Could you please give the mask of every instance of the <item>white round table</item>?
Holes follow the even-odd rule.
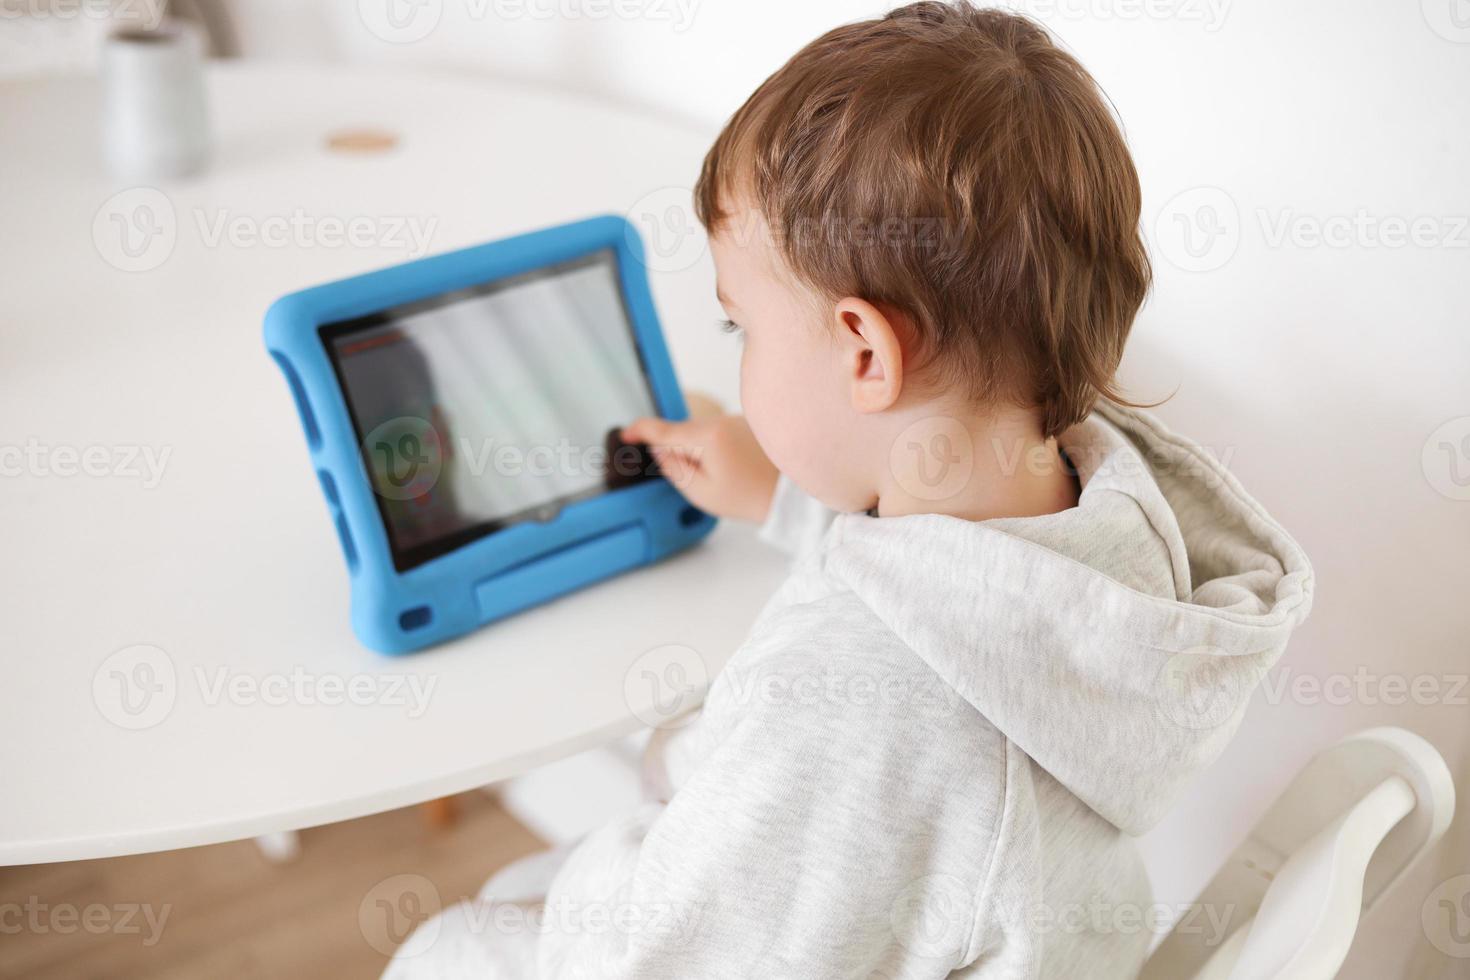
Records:
[[[276,296],[311,284],[577,217],[684,204],[710,136],[585,100],[507,84],[357,71],[224,65],[208,72],[215,155],[205,175],[139,190],[113,184],[101,168],[93,78],[0,84],[0,169],[8,228],[0,243],[6,286],[0,294],[0,512],[4,530],[0,580],[5,678],[0,699],[0,865],[80,859],[206,844],[356,817],[491,783],[638,728],[661,692],[641,674],[649,651],[675,644],[695,651],[695,674],[717,672],[780,577],[785,561],[744,527],[723,525],[701,547],[418,655],[390,660],[358,646],[348,627],[346,574],[286,387],[261,344],[261,315]],[[717,332],[712,269],[701,245],[685,243],[654,259],[653,285],[681,382],[735,403],[737,349]],[[327,149],[328,133],[360,125],[391,131],[402,143],[385,154],[346,154]],[[688,213],[675,210],[665,231],[681,232]]]

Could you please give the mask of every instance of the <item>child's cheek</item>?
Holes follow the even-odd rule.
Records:
[[[765,440],[761,430],[764,426],[766,401],[764,388],[757,363],[747,338],[741,349],[740,374],[740,395],[741,409],[758,440],[765,449]]]
[[[780,365],[763,364],[759,353],[750,342],[747,334],[741,357],[741,409],[759,445],[778,470],[786,471],[783,461],[787,454],[787,433],[790,423],[790,404],[782,395],[784,379],[779,372]]]

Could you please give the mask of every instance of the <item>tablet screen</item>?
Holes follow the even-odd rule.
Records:
[[[344,392],[398,568],[406,570],[515,522],[550,519],[567,503],[602,493],[609,487],[607,440],[609,431],[656,409],[619,286],[616,255],[609,249],[562,264],[323,327],[322,334]]]

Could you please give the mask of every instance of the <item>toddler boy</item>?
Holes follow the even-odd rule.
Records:
[[[1216,758],[1238,724],[1258,676],[1275,661],[1311,604],[1312,572],[1301,550],[1211,457],[1124,404],[1113,376],[1151,275],[1139,228],[1139,181],[1118,126],[1090,75],[1029,19],[962,3],[923,2],[832,31],[805,47],[748,99],[711,148],[695,191],[731,329],[742,333],[741,416],[632,423],[624,438],[647,442],[693,503],[719,515],[762,522],[765,537],[798,553],[791,574],[713,685],[697,718],[656,735],[649,750],[650,802],[569,850],[491,879],[479,901],[446,910],[430,948],[394,962],[389,975],[614,978],[744,978],[1134,977],[1149,945],[1149,886],[1132,839],[1157,822],[1187,782]],[[537,928],[495,929],[499,904],[538,901]]]

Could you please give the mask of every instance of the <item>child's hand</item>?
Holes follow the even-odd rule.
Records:
[[[647,443],[665,476],[692,503],[708,513],[760,523],[766,518],[779,473],[761,449],[742,415],[719,415],[680,423],[646,416],[622,429],[623,441]]]

